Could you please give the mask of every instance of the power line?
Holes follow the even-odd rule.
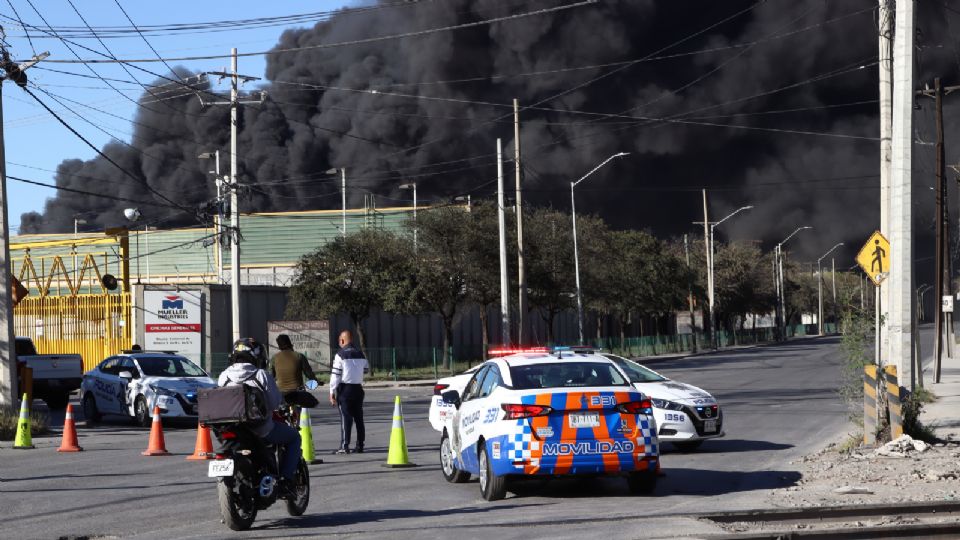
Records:
[[[67,129],[108,162],[124,174],[132,179],[137,183],[142,185],[148,190],[175,207],[185,211],[191,211],[177,204],[167,197],[150,186],[146,180],[141,180],[121,166],[95,146],[74,128],[65,121],[38,97],[26,87],[21,88],[53,116]]]
[[[177,209],[179,210],[183,208],[174,205],[151,202],[112,195],[100,192],[95,192],[51,184],[11,175],[7,175],[7,178],[20,182],[67,192],[124,202],[130,202],[146,206],[153,206]]]
[[[562,11],[597,3],[598,0],[583,0],[578,2],[516,14],[490,18],[472,22],[376,37],[359,39],[340,42],[245,53],[238,53],[237,57],[247,57],[322,49],[334,48],[428,35],[435,33],[452,31],[510,21]],[[155,63],[163,60],[152,58],[140,58],[138,59],[113,59],[105,60],[97,59],[55,60],[56,63],[74,64],[79,63],[91,64],[104,63]],[[167,58],[166,61],[176,61],[180,62],[231,58],[231,55],[204,55]]]

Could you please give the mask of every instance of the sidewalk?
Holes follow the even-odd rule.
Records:
[[[934,403],[925,404],[920,417],[921,422],[933,429],[939,439],[960,441],[960,359],[944,357],[942,362],[941,383],[933,383],[933,367],[932,362],[926,363],[923,376],[926,388],[931,391],[938,397]]]

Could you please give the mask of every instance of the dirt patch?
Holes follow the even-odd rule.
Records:
[[[843,443],[832,444],[820,451],[792,462],[803,476],[795,485],[770,492],[769,502],[776,507],[800,507],[890,503],[914,501],[945,501],[960,500],[960,441],[948,440],[927,445],[907,439],[902,439],[880,448],[856,447],[842,453]]]

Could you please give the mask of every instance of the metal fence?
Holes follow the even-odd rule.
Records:
[[[103,359],[131,346],[131,298],[129,293],[85,295],[29,297],[21,301],[14,310],[14,324],[16,336],[31,337],[39,354],[81,354],[85,370],[92,369]]]

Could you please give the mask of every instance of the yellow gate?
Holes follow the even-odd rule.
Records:
[[[130,293],[115,294],[31,297],[24,299],[14,310],[16,335],[32,338],[40,354],[79,354],[83,357],[85,371],[94,368],[102,359],[131,347],[131,332],[129,316],[131,309]]]
[[[108,238],[55,240],[11,245],[11,250],[23,249],[23,257],[12,257],[13,273],[31,293],[14,308],[15,335],[31,338],[40,354],[81,354],[85,370],[93,369],[102,359],[131,347],[131,297],[128,278],[129,253],[126,230],[108,231]],[[103,278],[111,270],[111,265],[120,270],[122,290],[113,292],[105,286]],[[90,252],[90,247],[105,244],[119,244],[119,252]],[[56,248],[70,248],[69,254],[55,253]],[[78,253],[78,248],[87,248],[85,253]],[[32,254],[31,250],[44,252],[40,255]]]

